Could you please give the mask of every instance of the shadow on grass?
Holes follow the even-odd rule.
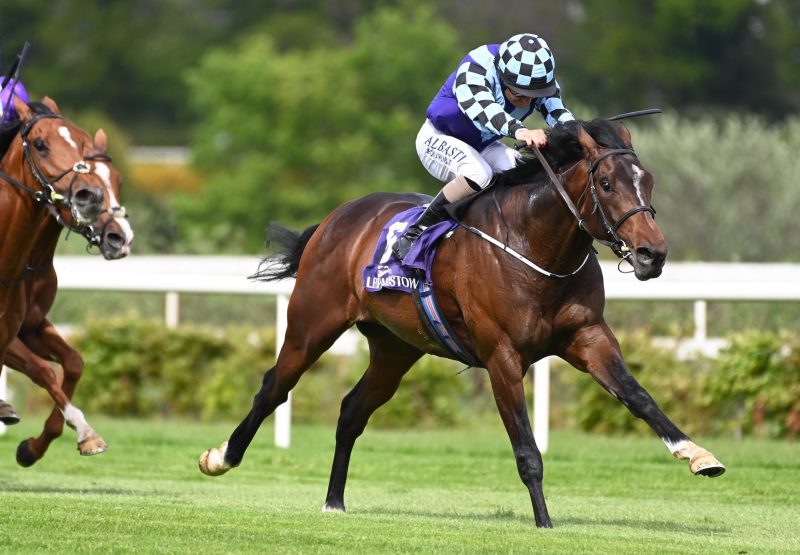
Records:
[[[730,534],[729,528],[711,524],[689,524],[677,522],[644,520],[617,518],[613,519],[566,518],[560,519],[551,515],[554,527],[558,528],[562,526],[584,526],[621,527],[640,530],[647,530],[661,532],[680,532],[692,534],[713,534],[717,536],[725,536]],[[456,512],[442,512],[384,509],[380,507],[356,512],[348,511],[348,514],[363,515],[374,515],[392,517],[402,516],[448,520],[470,520],[486,522],[515,522],[535,528],[533,514],[526,516],[520,515],[509,509],[498,508],[494,512],[483,514],[464,514]]]
[[[0,492],[11,493],[52,494],[77,495],[114,495],[136,497],[142,497],[154,495],[164,495],[157,492],[144,492],[137,490],[127,490],[115,488],[67,488],[48,486],[24,486],[13,484],[4,483],[0,481]]]
[[[586,526],[616,526],[634,529],[638,529],[663,532],[683,532],[693,534],[714,534],[714,536],[726,536],[730,534],[730,528],[711,524],[687,524],[678,522],[666,521],[645,521],[634,519],[599,519],[577,518],[566,518],[564,519],[554,519],[554,526],[561,524],[565,525]]]

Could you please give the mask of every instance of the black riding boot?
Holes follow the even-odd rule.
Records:
[[[425,229],[450,217],[444,208],[449,203],[441,190],[421,215],[416,223],[408,227],[404,234],[396,241],[392,247],[394,254],[402,261],[408,253],[416,240]]]

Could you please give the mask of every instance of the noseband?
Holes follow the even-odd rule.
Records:
[[[589,164],[587,188],[590,192],[594,205],[592,213],[599,212],[602,221],[607,233],[612,240],[608,241],[592,237],[597,241],[607,246],[620,258],[628,258],[631,254],[630,249],[617,233],[620,226],[629,218],[639,212],[649,212],[654,218],[657,211],[651,206],[639,205],[629,210],[618,219],[616,223],[612,225],[607,217],[599,200],[595,184],[594,173],[601,161],[610,156],[615,155],[636,154],[632,149],[608,149]],[[579,226],[588,233],[584,219],[579,219]],[[585,193],[585,190],[579,199],[578,204]]]

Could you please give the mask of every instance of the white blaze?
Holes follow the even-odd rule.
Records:
[[[77,148],[77,145],[72,138],[70,132],[68,128],[64,126],[59,126],[58,131],[59,135],[69,144],[74,148]]]
[[[636,165],[632,163],[633,177],[633,183],[636,190],[637,196],[639,200],[641,205],[646,205],[646,203],[642,193],[641,186],[641,181],[644,175],[644,171]]]

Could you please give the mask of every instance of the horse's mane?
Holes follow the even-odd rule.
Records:
[[[33,101],[28,104],[29,107],[34,113],[42,115],[55,115],[55,113],[46,105],[40,102]]]
[[[607,120],[599,118],[591,121],[584,121],[578,120],[565,123],[547,131],[547,144],[540,150],[553,170],[557,173],[567,168],[583,158],[584,154],[578,139],[578,131],[581,126],[600,146],[607,148],[624,148],[623,143],[616,133],[616,128]],[[511,186],[526,183],[537,183],[545,181],[546,173],[539,160],[531,155],[519,162],[517,166],[498,175],[496,186]]]

